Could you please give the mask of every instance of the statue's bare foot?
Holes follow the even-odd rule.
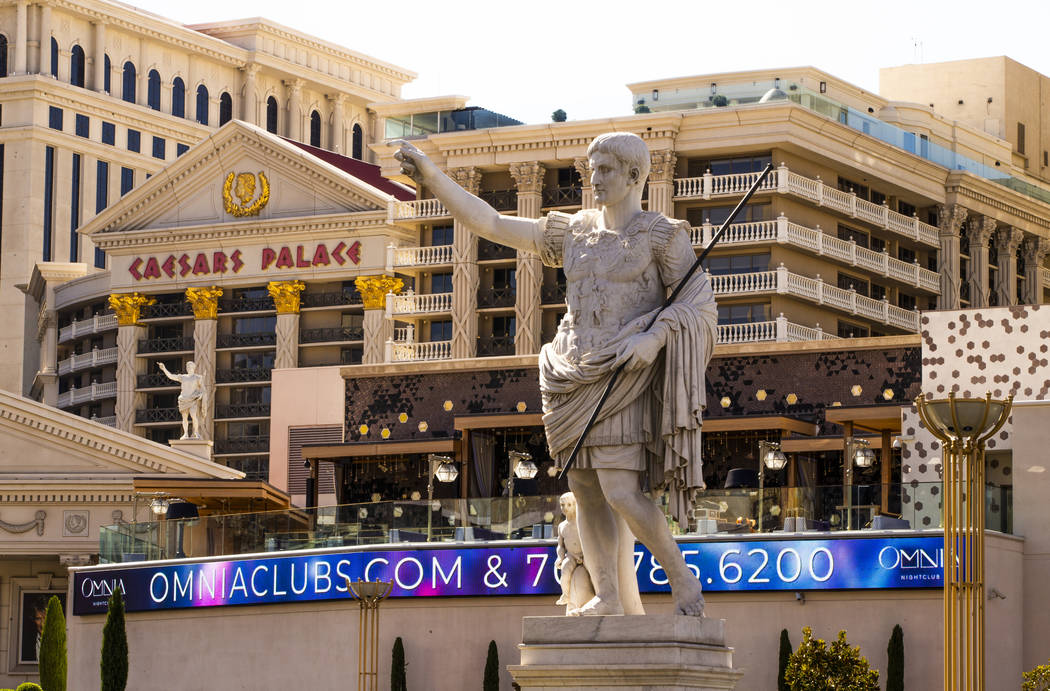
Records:
[[[677,607],[677,614],[700,617],[704,615],[705,602],[702,593],[701,584],[694,578],[690,577],[683,579],[672,588],[672,594]]]
[[[612,603],[604,601],[596,596],[582,606],[571,611],[568,616],[589,616],[612,615],[623,615],[625,611],[619,602]]]

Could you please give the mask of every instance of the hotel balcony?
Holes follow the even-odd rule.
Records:
[[[337,344],[363,341],[364,336],[363,327],[329,327],[323,328],[302,329],[300,333],[299,340],[300,345],[325,344]]]
[[[181,414],[178,408],[165,408],[152,407],[148,408],[135,410],[135,424],[146,426],[159,426],[168,425],[181,422]]]
[[[396,247],[390,244],[387,248],[386,261],[386,271],[391,272],[399,269],[430,268],[441,266],[451,266],[453,259],[452,245],[443,245],[416,247]]]
[[[265,419],[269,417],[270,413],[270,403],[250,403],[245,404],[215,405],[215,418],[223,420],[242,420]]]
[[[215,369],[215,380],[217,384],[227,384],[261,382],[268,382],[271,377],[272,368],[268,367],[236,367],[238,368]]]
[[[1040,270],[1042,278],[1042,284],[1044,288],[1050,288],[1050,269],[1041,266]]]
[[[58,395],[57,404],[58,408],[67,408],[91,402],[107,399],[115,398],[117,394],[117,385],[115,381],[100,383],[94,383],[87,387],[81,388],[72,388]]]
[[[247,436],[229,439],[220,439],[215,442],[215,455],[226,455],[249,454],[268,453],[269,449],[269,435],[250,435]]]
[[[414,221],[424,219],[451,218],[450,214],[441,202],[436,199],[424,199],[422,200],[400,201],[392,201],[388,207],[388,222],[393,223],[399,221]]]
[[[192,336],[186,337],[171,337],[140,339],[138,342],[138,355],[158,354],[181,353],[192,353],[194,350],[194,340]]]
[[[117,319],[115,315],[111,314],[97,315],[90,319],[75,321],[59,330],[59,341],[64,342],[84,336],[97,334],[117,328]]]
[[[417,362],[439,360],[446,360],[451,358],[451,341],[421,342],[416,342],[408,340],[388,340],[385,345],[385,362]]]
[[[111,364],[117,362],[117,347],[102,349],[94,349],[90,352],[78,355],[74,355],[58,362],[58,374],[63,375],[85,369]]]
[[[386,315],[388,319],[451,313],[453,293],[417,294],[411,292],[403,295],[387,294],[386,299]]]

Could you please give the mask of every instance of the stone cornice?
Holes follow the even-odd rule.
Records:
[[[1050,205],[1031,198],[1004,186],[965,171],[952,171],[949,175],[946,187],[947,193],[958,197],[958,203],[966,205],[966,199],[984,205],[985,209],[977,209],[983,214],[995,217],[998,221],[1011,225],[1019,225],[1018,220],[1050,232]],[[991,209],[1003,212],[1003,214],[992,214],[987,212]]]

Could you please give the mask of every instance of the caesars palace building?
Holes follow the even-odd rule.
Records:
[[[596,135],[616,129],[640,134],[653,156],[644,204],[689,224],[699,253],[767,163],[774,169],[706,261],[719,309],[718,345],[708,374],[705,478],[710,488],[728,486],[730,471],[755,460],[757,441],[777,440],[791,459],[782,486],[866,484],[879,488],[863,501],[871,513],[904,514],[916,530],[939,528],[939,460],[909,401],[922,391],[942,394],[947,386],[1034,401],[1050,399],[1050,376],[1036,340],[991,382],[976,354],[1007,346],[958,333],[957,364],[949,358],[960,318],[985,323],[980,310],[1022,323],[1024,344],[1045,329],[1050,273],[1050,128],[1037,96],[1050,80],[1005,57],[883,69],[879,96],[809,66],[632,83],[624,114],[596,120],[525,124],[454,97],[400,99],[411,72],[262,19],[185,26],[116,2],[17,1],[0,8],[0,316],[0,423],[23,445],[0,454],[0,552],[0,608],[9,614],[0,625],[0,684],[34,669],[16,646],[19,593],[65,588],[66,566],[98,560],[100,527],[135,520],[140,497],[162,493],[199,499],[204,513],[417,499],[430,488],[439,497],[500,497],[507,482],[507,451],[524,448],[548,468],[536,381],[536,355],[564,313],[565,277],[535,257],[475,237],[425,191],[399,175],[389,138],[410,138],[462,185],[502,212],[530,217],[594,207],[585,148]],[[1006,439],[990,457],[991,518],[1009,553],[1025,512],[1012,478],[1018,464]],[[192,360],[207,386],[201,445],[179,447],[178,385],[159,371],[182,372]],[[427,455],[448,455],[461,469],[456,483],[434,487]],[[863,436],[879,460],[856,473],[844,459],[852,436]],[[553,496],[565,488],[543,471],[520,492]],[[84,464],[58,452],[70,445],[93,450]],[[1037,646],[1023,651],[1025,664],[1042,653]]]

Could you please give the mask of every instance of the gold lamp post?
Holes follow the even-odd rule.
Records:
[[[392,582],[359,580],[353,582],[347,577],[347,583],[350,594],[360,603],[359,632],[359,676],[358,691],[378,691],[378,649],[379,617],[378,610],[380,602],[389,595],[392,589]]]
[[[984,535],[985,513],[984,486],[984,443],[1006,423],[1012,406],[1012,395],[1003,400],[992,400],[990,392],[984,399],[962,399],[950,392],[947,399],[931,400],[919,395],[915,401],[921,421],[943,444],[944,600],[944,691],[984,691]]]

